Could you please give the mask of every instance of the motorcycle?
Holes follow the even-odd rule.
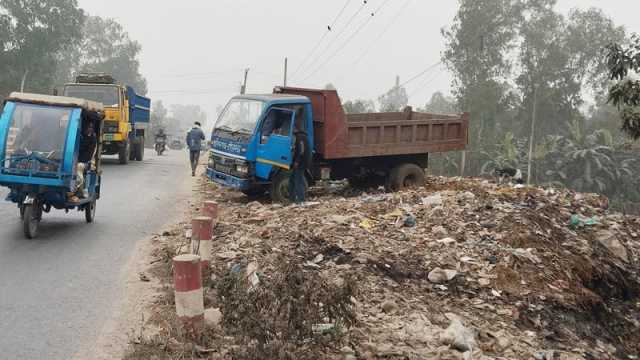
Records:
[[[155,149],[157,153],[158,156],[161,156],[164,151],[166,151],[166,140],[163,138],[157,138],[156,141],[155,145]]]

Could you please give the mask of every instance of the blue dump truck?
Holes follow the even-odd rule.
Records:
[[[150,119],[150,112],[151,100],[136,93],[132,87],[118,84],[114,78],[107,74],[99,73],[95,74],[79,74],[74,83],[64,85],[64,96],[84,99],[104,104],[105,119],[102,151],[104,155],[118,155],[120,164],[126,164],[131,160],[140,161],[144,160],[144,140]]]
[[[285,87],[276,87],[273,94],[236,96],[230,100],[216,123],[211,136],[211,148],[207,172],[208,177],[216,183],[239,190],[251,197],[268,192],[275,202],[286,202],[288,198],[288,184],[293,155],[293,130],[297,127],[307,132],[309,142],[314,150],[313,165],[306,175],[308,186],[319,180],[335,180],[348,179],[352,185],[359,186],[377,179],[391,191],[424,183],[429,153],[465,150],[468,143],[469,114],[442,115],[413,112],[410,107],[401,112],[357,114],[345,114],[336,90],[321,90]]]

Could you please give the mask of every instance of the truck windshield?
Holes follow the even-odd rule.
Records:
[[[28,156],[35,154],[50,160],[58,161],[62,159],[67,131],[72,109],[18,103],[10,121],[9,135],[7,139],[6,148],[6,155],[7,160]]]
[[[264,105],[262,101],[239,99],[233,99],[226,107],[216,123],[215,130],[225,130],[233,132],[245,133],[249,134],[253,133],[259,118],[262,113]]]
[[[113,86],[87,85],[69,85],[65,87],[64,96],[84,99],[101,103],[106,107],[119,107],[119,99],[117,87]]]

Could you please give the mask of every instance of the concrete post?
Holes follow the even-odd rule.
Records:
[[[218,203],[214,201],[205,201],[204,203],[203,214],[204,216],[212,218],[214,221],[214,225],[216,221],[217,221],[219,208]]]
[[[204,297],[202,283],[202,279],[201,260],[199,256],[190,254],[173,257],[175,298],[177,316],[182,326],[182,330],[185,336],[198,339],[204,327]]]
[[[212,254],[213,223],[212,217],[197,217],[192,220],[192,241],[191,239],[192,254],[199,255],[202,261],[202,267],[204,271],[209,268]]]

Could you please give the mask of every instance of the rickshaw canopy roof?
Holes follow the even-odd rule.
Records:
[[[103,104],[96,102],[78,98],[55,96],[27,93],[13,92],[5,101],[11,101],[41,105],[45,105],[69,107],[77,107],[90,112],[103,112],[104,108]]]

